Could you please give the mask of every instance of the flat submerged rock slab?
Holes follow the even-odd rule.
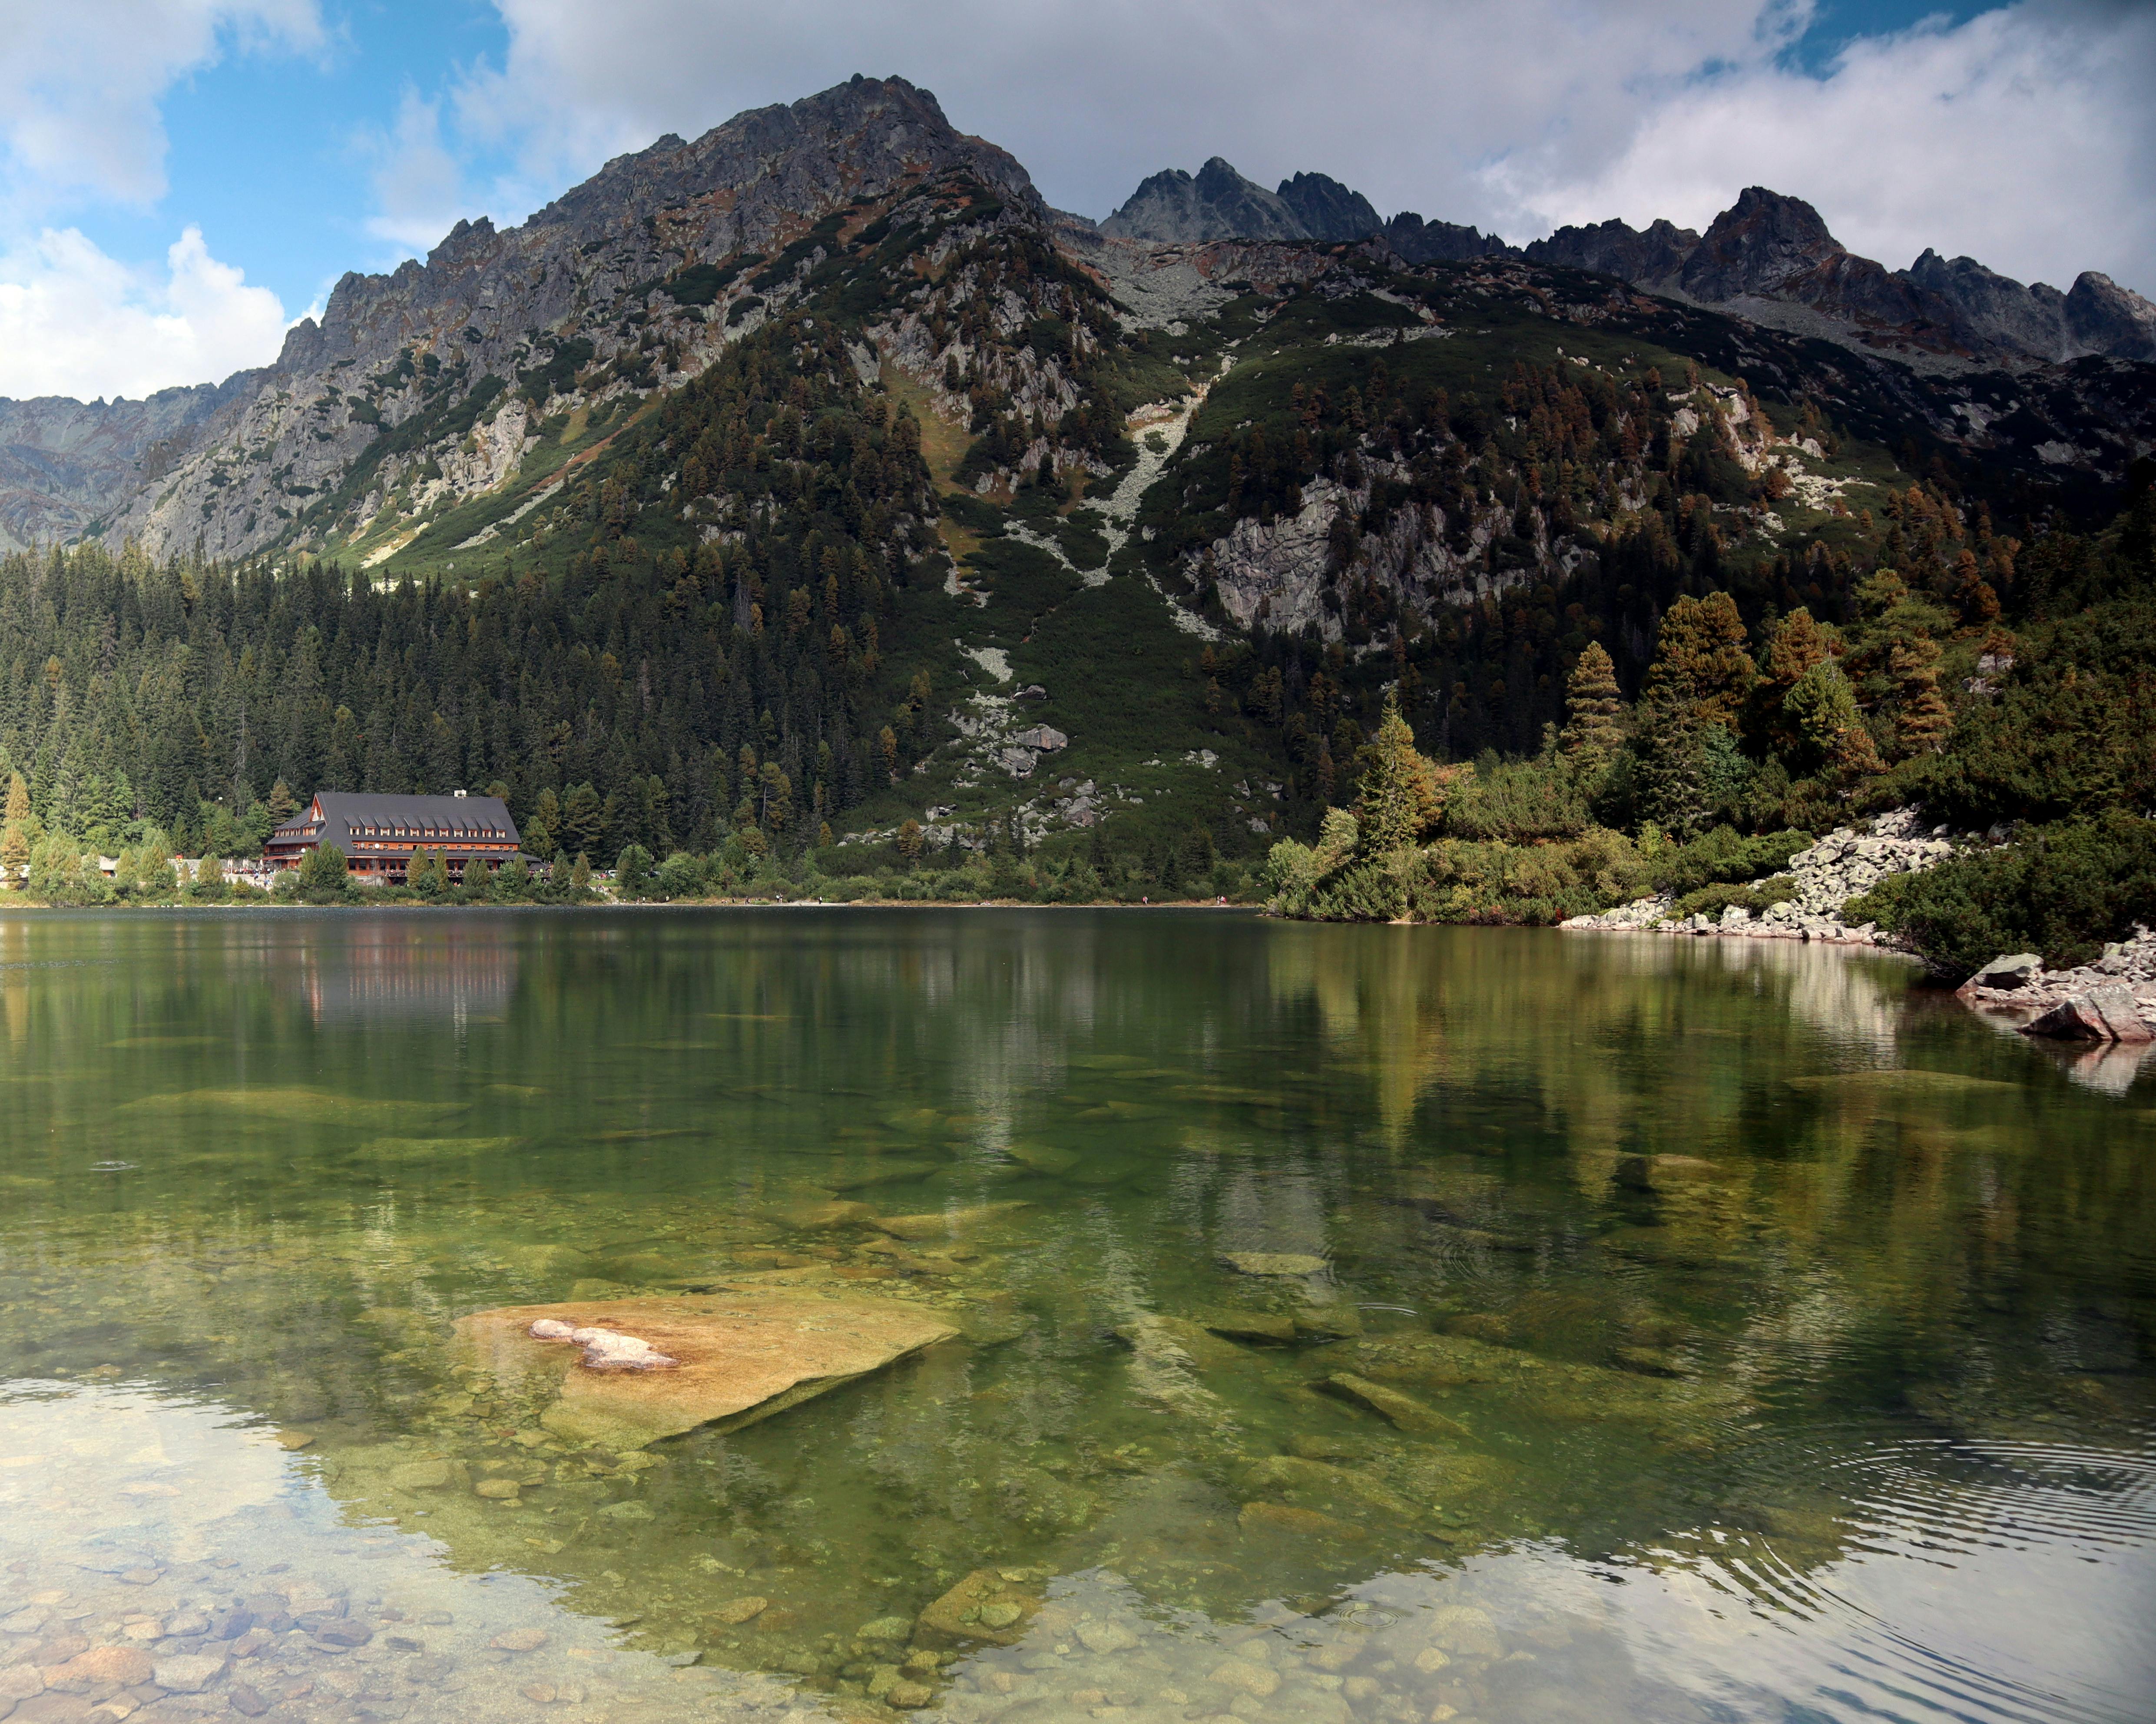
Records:
[[[506,1307],[476,1312],[457,1321],[457,1334],[499,1378],[518,1383],[542,1374],[559,1379],[558,1399],[541,1419],[544,1427],[565,1438],[627,1449],[708,1424],[722,1432],[742,1428],[958,1334],[955,1328],[928,1313],[892,1301],[762,1288],[701,1296],[658,1296]],[[581,1365],[581,1347],[531,1338],[529,1326],[542,1319],[608,1328],[642,1339],[680,1362],[674,1367],[643,1371],[598,1371]]]

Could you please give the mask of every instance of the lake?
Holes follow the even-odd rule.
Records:
[[[1236,912],[803,910],[0,915],[0,1718],[754,1719],[1439,1721],[2150,1720],[2156,1702],[2156,1096],[2128,1063],[2043,1049],[1986,1025],[1884,957],[1759,942],[1273,923]],[[566,1435],[547,1389],[475,1350],[457,1320],[499,1306],[773,1288],[895,1304],[952,1337],[747,1428],[622,1445]]]

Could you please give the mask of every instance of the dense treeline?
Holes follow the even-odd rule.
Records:
[[[2030,546],[2018,585],[2005,554],[1989,565],[2016,602],[2010,613],[1921,490],[1902,500],[1913,580],[1883,566],[1855,583],[1839,625],[1800,608],[1749,629],[1730,593],[1679,598],[1665,614],[1638,700],[1625,700],[1609,652],[1591,641],[1573,661],[1566,685],[1568,721],[1532,757],[1440,768],[1424,758],[1397,708],[1358,753],[1356,806],[1329,814],[1317,845],[1280,844],[1268,865],[1276,901],[1291,913],[1327,917],[1547,922],[1658,890],[1679,894],[1676,911],[1764,909],[1774,895],[1744,883],[1776,872],[1812,830],[1909,804],[1986,840],[1964,858],[1877,890],[1850,913],[1876,917],[1950,973],[2018,943],[2077,959],[2156,912],[2156,483],[2146,463],[2135,473],[2128,511],[2094,539],[2060,531]]]
[[[289,571],[110,555],[96,546],[0,561],[0,770],[23,775],[38,820],[110,852],[153,824],[179,849],[233,853],[260,839],[279,787],[404,792],[504,786],[534,852],[610,857],[633,843],[661,855],[738,832],[783,849],[817,842],[829,816],[888,783],[930,746],[931,678],[884,646],[930,502],[916,424],[862,390],[839,337],[788,319],[738,346],[663,408],[660,436],[590,478],[586,495],[600,530],[593,547],[552,581],[505,563],[472,585],[374,585],[363,572],[307,562]],[[686,499],[723,490],[731,512],[701,543],[644,552],[628,531],[652,463],[679,461]]]

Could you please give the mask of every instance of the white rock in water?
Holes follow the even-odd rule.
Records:
[[[573,1332],[570,1325],[557,1319],[541,1319],[531,1325],[528,1332],[532,1338],[545,1341],[566,1341],[572,1338]]]
[[[651,1369],[675,1366],[678,1361],[654,1349],[649,1343],[641,1339],[607,1331],[578,1331],[575,1338],[583,1342],[585,1348],[582,1363],[593,1369]]]

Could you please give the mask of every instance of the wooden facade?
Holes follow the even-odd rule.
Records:
[[[276,829],[264,844],[264,861],[277,870],[295,868],[321,844],[333,844],[346,856],[350,873],[363,881],[402,883],[415,858],[430,851],[442,855],[452,880],[461,880],[471,867],[496,870],[518,853],[521,838],[501,798],[468,795],[460,791],[450,795],[388,795],[324,792],[316,793],[306,809]]]

